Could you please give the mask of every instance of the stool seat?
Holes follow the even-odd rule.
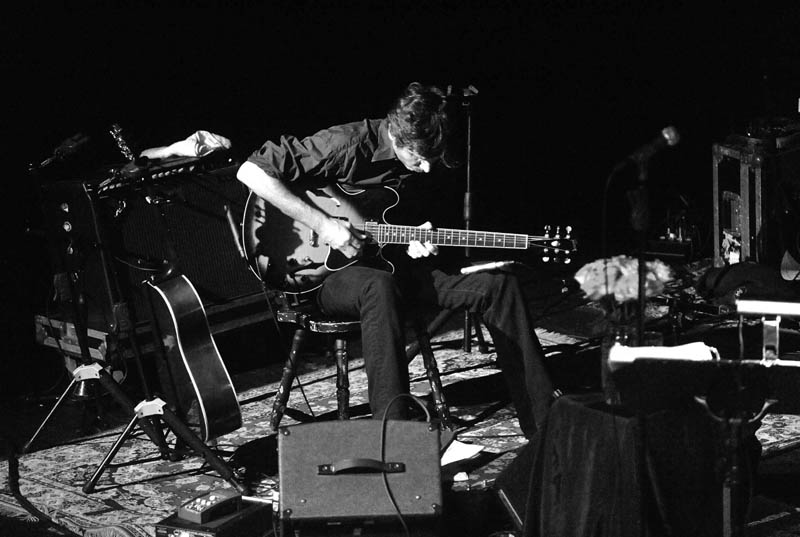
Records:
[[[335,319],[318,316],[311,312],[292,309],[287,310],[280,310],[276,312],[276,318],[280,322],[297,324],[313,332],[324,334],[330,334],[354,332],[360,331],[360,321]]]

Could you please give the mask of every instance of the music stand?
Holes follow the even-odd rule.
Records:
[[[725,473],[722,489],[722,510],[723,536],[738,537],[744,534],[744,513],[738,508],[743,500],[741,493],[740,455],[744,430],[750,425],[758,423],[766,413],[800,413],[800,405],[794,400],[796,387],[800,382],[800,361],[779,360],[777,330],[781,315],[800,315],[800,304],[760,301],[737,301],[737,308],[740,314],[740,327],[743,315],[763,315],[765,334],[761,359],[722,359],[715,352],[689,358],[676,351],[677,358],[668,356],[669,348],[659,347],[611,348],[609,359],[614,379],[619,390],[622,405],[641,415],[667,409],[685,407],[688,401],[700,404],[709,416],[720,425],[725,436],[723,461]],[[777,315],[777,321],[766,318]]]

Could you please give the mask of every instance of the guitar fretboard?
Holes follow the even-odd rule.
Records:
[[[376,222],[365,222],[365,231],[370,238],[380,244],[405,244],[411,241],[429,242],[434,245],[441,246],[460,246],[517,249],[527,249],[533,241],[545,241],[553,238],[543,237],[536,237],[528,235],[453,229],[424,229],[417,227],[380,224]]]

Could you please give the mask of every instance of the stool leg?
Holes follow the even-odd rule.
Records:
[[[488,347],[485,340],[482,329],[482,321],[479,313],[472,313],[465,309],[464,318],[463,347],[466,352],[472,352],[472,331],[474,326],[475,332],[475,336],[477,340],[479,352],[484,353],[488,352]]]
[[[294,334],[293,340],[289,355],[285,363],[282,374],[280,385],[274,400],[271,419],[271,425],[273,430],[277,430],[285,410],[296,373],[297,362],[299,351],[307,335],[307,331],[303,329],[297,329]]]
[[[347,340],[343,338],[335,338],[334,349],[337,371],[337,394],[338,416],[339,420],[345,420],[349,419],[349,364],[348,357]]]
[[[475,333],[478,344],[478,348],[479,352],[484,353],[488,353],[488,346],[485,340],[482,328],[482,321],[481,317],[479,313],[473,313],[473,321],[475,328]]]
[[[430,342],[429,334],[417,324],[415,327],[417,339],[419,343],[421,352],[435,407],[441,423],[441,427],[445,429],[453,429],[454,427],[449,409],[446,403],[437,363]]]
[[[464,351],[468,353],[471,352],[472,344],[472,317],[469,311],[465,309],[463,320],[463,347]]]

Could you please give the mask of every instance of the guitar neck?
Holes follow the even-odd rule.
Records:
[[[428,242],[437,246],[452,246],[498,248],[511,249],[526,249],[537,242],[553,240],[553,237],[535,236],[520,234],[437,228],[438,229],[423,229],[418,227],[381,224],[374,222],[365,222],[365,231],[370,239],[380,244],[406,244],[412,241]]]

